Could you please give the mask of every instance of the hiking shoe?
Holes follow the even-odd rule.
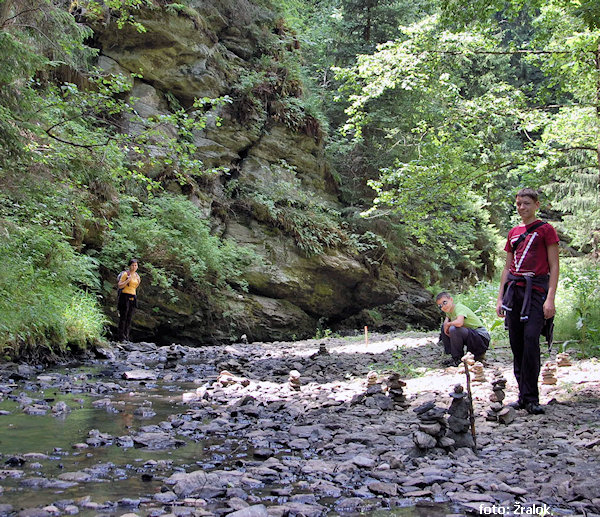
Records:
[[[451,366],[455,367],[460,365],[460,361],[459,359],[449,358],[442,361],[442,363],[443,366]]]
[[[511,403],[507,404],[507,406],[517,410],[525,409],[525,404],[518,400]]]
[[[526,404],[525,408],[529,414],[537,415],[541,414],[545,414],[545,410],[539,404],[535,403],[530,403]]]

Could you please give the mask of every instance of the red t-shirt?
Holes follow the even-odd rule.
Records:
[[[546,223],[537,228],[523,239],[514,252],[513,260],[510,265],[509,270],[512,275],[525,275],[533,273],[535,276],[549,274],[549,267],[547,249],[548,246],[560,242],[556,231],[550,224]],[[513,228],[509,231],[507,242],[504,249],[508,252],[513,252],[512,245],[526,229],[540,221],[537,220],[526,226],[520,225]]]

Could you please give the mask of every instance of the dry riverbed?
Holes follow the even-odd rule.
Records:
[[[7,451],[3,444],[9,443],[11,426],[0,426],[0,515],[207,515],[240,517],[403,514],[401,508],[414,507],[413,515],[478,514],[600,515],[600,405],[600,368],[596,360],[574,361],[571,366],[558,368],[556,385],[541,385],[541,400],[547,414],[534,417],[520,410],[510,425],[487,421],[492,381],[502,375],[507,379],[506,402],[517,399],[508,349],[491,348],[483,382],[472,382],[477,451],[464,447],[417,449],[413,437],[420,424],[414,409],[432,401],[439,407],[448,409],[455,384],[466,386],[464,369],[441,367],[442,353],[432,334],[371,335],[367,345],[362,337],[193,348],[180,346],[158,347],[148,342],[115,346],[75,369],[43,371],[32,366],[0,365],[0,400],[13,406],[0,412],[0,421],[15,417],[73,419],[84,405],[49,397],[48,393],[87,397],[92,407],[132,425],[80,428],[62,457],[61,450]],[[393,404],[385,385],[392,366],[400,372],[406,404]],[[113,497],[93,498],[94,483],[113,483]],[[171,394],[160,412],[150,393],[160,386]],[[117,490],[119,480],[134,479],[145,481],[125,495]],[[367,374],[378,371],[377,385],[367,392]],[[124,406],[127,396],[140,401],[130,415]],[[299,372],[299,391],[288,381],[291,370]],[[117,451],[108,463],[100,461],[99,451]],[[27,495],[39,491],[49,495],[43,503]],[[177,461],[178,451],[187,451],[186,461]],[[60,461],[60,469],[43,468]],[[97,368],[94,376],[82,367]]]

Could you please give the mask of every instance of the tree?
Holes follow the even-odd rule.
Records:
[[[600,3],[590,0],[577,1],[557,0],[528,2],[526,10],[522,1],[470,2],[466,9],[458,9],[456,0],[444,0],[443,7],[445,24],[483,28],[500,33],[502,24],[519,19],[528,25],[533,35],[528,44],[518,49],[507,49],[520,52],[528,62],[539,68],[545,76],[544,83],[531,100],[528,114],[522,118],[521,130],[527,138],[523,164],[517,171],[520,176],[535,170],[535,177],[545,181],[545,188],[552,198],[554,207],[564,212],[564,228],[573,239],[573,243],[584,250],[598,253],[600,242],[600,166],[600,27]],[[517,14],[524,10],[527,16]]]

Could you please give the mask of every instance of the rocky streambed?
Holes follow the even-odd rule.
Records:
[[[466,385],[464,369],[441,367],[442,353],[435,336],[424,334],[371,335],[367,345],[362,337],[192,348],[175,345],[159,347],[151,343],[124,344],[101,350],[83,364],[48,370],[25,365],[3,364],[0,369],[0,515],[208,515],[259,516],[509,514],[600,515],[600,422],[600,367],[595,360],[577,361],[556,370],[557,384],[542,385],[542,401],[547,413],[536,417],[519,410],[507,424],[488,420],[493,381],[505,376],[507,401],[516,399],[508,349],[492,348],[483,370],[472,383],[477,451],[445,438],[425,447],[422,438],[424,408],[449,409],[458,384]],[[390,381],[392,368],[400,374]]]

